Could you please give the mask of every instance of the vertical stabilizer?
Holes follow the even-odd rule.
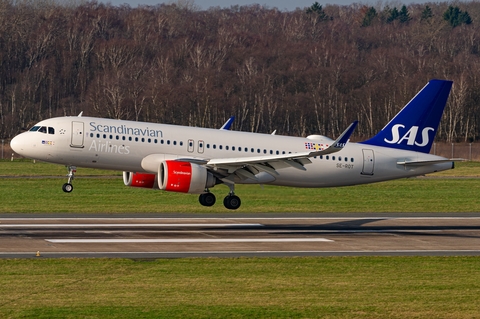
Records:
[[[444,80],[431,80],[427,84],[379,133],[372,138],[360,143],[365,144],[420,152],[429,153],[445,107],[453,82]]]

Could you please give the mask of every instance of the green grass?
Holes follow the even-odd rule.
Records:
[[[23,260],[0,260],[0,318],[427,318],[472,318],[480,316],[480,259],[476,257],[357,257],[301,258],[194,258],[147,261],[119,259],[46,259],[40,258]],[[470,177],[480,176],[480,165],[476,163],[459,163],[458,169],[432,179],[418,178],[351,187],[324,189],[305,189],[251,185],[240,185],[236,190],[244,202],[238,212],[463,212],[479,211],[480,205],[478,198],[480,179]],[[228,190],[224,185],[213,188],[219,202],[212,209],[199,206],[196,195],[180,194],[125,187],[118,172],[79,169],[73,194],[64,194],[61,189],[64,179],[45,177],[66,175],[65,167],[20,160],[0,163],[0,213],[137,212],[226,212],[220,201]],[[21,176],[12,179],[4,176]]]
[[[0,317],[7,318],[387,318],[472,318],[480,315],[480,264],[477,257],[376,257],[357,257],[353,258],[270,258],[186,259],[147,261],[116,260],[108,259],[0,260],[1,275],[0,280]]]
[[[18,176],[14,178],[0,178],[0,193],[2,197],[0,213],[127,213],[131,212],[146,213],[180,212],[203,213],[216,213],[228,211],[222,205],[223,198],[228,192],[228,187],[219,185],[211,190],[217,197],[217,204],[212,207],[203,207],[198,202],[198,195],[166,192],[128,187],[124,186],[118,172],[106,172],[115,176],[94,176],[95,170],[80,170],[74,182],[74,191],[68,195],[60,189],[66,179],[46,177],[65,175],[64,167],[42,163],[33,164],[29,162],[3,162],[0,175]],[[460,163],[460,177],[415,178],[349,187],[314,189],[252,185],[238,185],[235,192],[242,198],[242,207],[235,212],[422,212],[480,212],[480,179],[475,177],[469,178],[467,174],[480,174],[480,164]],[[22,176],[26,173],[35,177]]]

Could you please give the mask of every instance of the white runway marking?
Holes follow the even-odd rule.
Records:
[[[48,242],[55,243],[260,243],[265,242],[269,243],[286,242],[332,242],[334,241],[324,238],[255,238],[237,239],[233,238],[223,239],[157,239],[126,239],[112,238],[110,239],[44,239]]]

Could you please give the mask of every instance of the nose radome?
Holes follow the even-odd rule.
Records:
[[[13,151],[18,154],[21,155],[23,155],[24,150],[25,146],[25,136],[22,135],[24,134],[20,134],[16,136],[11,140],[10,145]]]

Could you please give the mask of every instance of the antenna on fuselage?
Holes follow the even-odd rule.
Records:
[[[83,113],[83,111],[81,111],[79,115],[78,116],[78,117],[82,117]]]

